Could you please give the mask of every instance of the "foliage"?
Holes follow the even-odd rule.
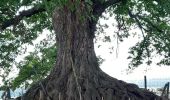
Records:
[[[50,18],[46,12],[43,13],[34,15],[34,16],[26,18],[25,16],[24,19],[25,20],[20,21],[20,22],[13,25],[13,26],[6,29],[0,34],[0,62],[1,70],[4,70],[4,73],[6,73],[4,77],[7,77],[8,73],[11,71],[11,67],[12,67],[15,61],[15,58],[19,55],[23,54],[25,52],[21,52],[23,48],[22,47],[23,44],[32,44],[32,41],[36,39],[38,35],[42,32],[44,28],[51,29],[51,24]],[[35,0],[21,0],[23,1],[17,0],[1,0],[0,9],[1,16],[0,17],[0,25],[7,20],[15,17],[18,12],[18,15],[20,11],[26,9],[27,9],[33,6],[37,6],[40,4],[34,1],[37,1]]]
[[[109,10],[110,14],[114,14],[117,22],[117,26],[118,30],[116,33],[118,38],[119,38],[119,41],[123,41],[124,38],[126,38],[131,35],[135,35],[136,33],[135,34],[130,32],[130,30],[132,30],[136,28],[140,30],[141,32],[137,33],[142,36],[142,40],[135,45],[136,46],[131,47],[129,52],[130,54],[128,58],[128,59],[132,59],[129,65],[129,68],[132,68],[137,67],[145,62],[145,63],[149,65],[152,63],[152,59],[157,55],[158,56],[163,56],[161,60],[156,64],[162,65],[160,64],[169,65],[170,63],[169,55],[170,47],[169,49],[170,37],[170,32],[169,34],[170,29],[169,16],[170,16],[169,9],[170,5],[169,7],[170,2],[168,1],[144,0],[126,0],[126,2],[122,2],[122,3],[115,6],[109,8]]]
[[[48,75],[50,70],[54,65],[56,56],[56,46],[54,45],[48,48],[43,49],[45,48],[43,48],[42,51],[38,52],[34,52],[29,55],[25,57],[24,61],[20,62],[17,66],[20,70],[18,76],[14,79],[12,83],[13,83],[12,86],[13,84],[12,88],[16,88],[20,86],[20,85],[27,84],[27,86],[26,87],[30,85],[30,81],[32,85],[34,83],[36,82],[41,79],[42,79]],[[39,56],[40,54],[41,52],[41,56]]]
[[[169,20],[170,14],[170,1],[168,0],[122,0],[121,2],[116,4],[110,4],[109,8],[107,8],[106,12],[115,17],[116,21],[117,30],[115,33],[119,41],[123,41],[124,38],[127,38],[131,35],[135,34],[131,32],[134,28],[138,28],[142,31],[137,34],[141,34],[142,40],[134,46],[130,48],[129,52],[130,54],[128,58],[132,60],[129,65],[129,69],[130,68],[136,67],[143,63],[152,64],[152,58],[154,58],[156,54],[162,56],[162,59],[156,63],[160,65],[162,64],[166,65],[170,65],[170,57],[169,59],[170,51],[170,32],[170,24]],[[44,29],[49,30],[53,33],[52,26],[52,20],[51,18],[53,9],[57,6],[58,7],[64,7],[68,3],[70,3],[70,0],[5,0],[1,0],[0,7],[0,43],[0,70],[3,70],[5,74],[1,76],[6,83],[6,78],[10,72],[15,62],[15,58],[19,55],[24,54],[22,46],[26,44],[33,45],[33,40],[35,40]],[[16,65],[20,71],[19,76],[12,81],[15,88],[19,86],[25,82],[33,81],[34,82],[46,76],[48,73],[54,62],[56,48],[54,46],[47,48],[39,47],[40,51],[32,53],[26,57],[24,61],[17,64]],[[97,20],[96,16],[93,16],[93,12],[91,6],[95,4],[96,0],[85,0],[87,8],[90,11],[87,14],[90,20]],[[77,5],[80,5],[81,0],[71,0],[76,2],[70,4],[68,8],[73,10],[76,9]],[[26,12],[28,10],[32,8],[38,12],[39,11],[39,13],[24,16]],[[100,25],[99,31],[97,35],[101,34],[103,30],[103,27],[107,27],[107,25]],[[12,25],[2,30],[2,25],[8,25],[12,22]],[[110,36],[105,36],[105,41],[110,43]],[[102,4],[111,0],[101,0],[97,2],[99,2]],[[18,19],[13,22],[10,21],[10,19]],[[43,56],[39,56],[39,52],[41,52]],[[25,11],[23,15],[23,10]],[[35,9],[42,9],[38,10]]]

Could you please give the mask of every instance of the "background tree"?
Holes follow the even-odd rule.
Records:
[[[164,64],[169,65],[169,15],[169,8],[170,1],[144,0],[41,0],[17,0],[13,1],[2,0],[0,6],[0,11],[1,15],[0,24],[1,35],[0,33],[1,46],[0,50],[1,54],[0,63],[5,72],[9,73],[15,57],[21,52],[19,48],[23,44],[31,44],[32,40],[36,39],[43,29],[48,29],[52,31],[52,22],[56,37],[58,52],[55,66],[47,77],[38,84],[33,85],[24,96],[24,100],[38,99],[79,100],[110,100],[114,99],[118,100],[121,99],[125,100],[129,98],[137,100],[150,100],[159,97],[146,91],[142,91],[135,85],[129,84],[110,77],[100,70],[94,50],[93,41],[95,34],[97,22],[102,15],[103,12],[107,12],[111,15],[114,15],[117,22],[117,26],[118,30],[116,34],[120,41],[129,36],[135,34],[130,33],[132,26],[138,27],[141,31],[143,40],[130,49],[130,56],[131,60],[130,68],[135,67],[145,62],[150,65],[155,54],[162,55],[163,59],[157,64]],[[53,13],[53,17],[51,18],[52,13]],[[107,37],[108,40],[111,37]],[[37,60],[37,58],[31,57]],[[147,58],[149,60],[143,60]]]

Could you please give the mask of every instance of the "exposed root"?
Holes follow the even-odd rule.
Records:
[[[164,100],[162,99],[156,95],[146,90],[141,90],[137,85],[133,84],[129,84],[125,82],[115,79],[109,76],[102,72],[99,72],[98,76],[94,76],[99,78],[95,80],[98,83],[95,83],[93,77],[83,80],[80,84],[82,90],[81,91],[82,100]],[[42,83],[47,85],[44,85],[47,90],[49,97],[44,94],[40,85],[35,85],[31,88],[29,90],[25,95],[24,98],[24,100],[80,100],[79,96],[79,92],[76,86],[77,86],[73,75],[70,75],[66,84],[66,85],[63,86],[63,91],[57,89],[58,84],[51,84],[54,82],[48,82],[48,86],[47,83],[47,82],[43,81],[44,82]],[[49,87],[50,85],[50,89]]]

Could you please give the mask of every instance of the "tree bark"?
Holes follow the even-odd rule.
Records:
[[[152,93],[145,91],[140,90],[137,86],[133,84],[129,84],[111,77],[104,73],[99,67],[94,49],[94,45],[93,41],[95,29],[96,22],[91,20],[88,16],[86,16],[88,12],[84,3],[82,3],[76,9],[70,10],[68,5],[61,8],[56,8],[53,15],[53,24],[56,35],[56,39],[58,44],[57,46],[58,50],[56,62],[55,66],[48,77],[42,81],[37,84],[33,85],[27,92],[24,96],[24,100],[130,100],[159,100],[160,98]]]

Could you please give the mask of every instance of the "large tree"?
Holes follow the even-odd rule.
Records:
[[[141,31],[143,38],[143,40],[138,43],[132,48],[130,52],[132,56],[128,58],[132,59],[131,66],[137,66],[143,62],[145,58],[150,58],[146,61],[149,65],[151,63],[152,53],[160,54],[164,56],[164,57],[159,64],[169,64],[169,45],[170,41],[169,34],[169,23],[170,1],[146,0],[41,0],[2,0],[0,6],[0,28],[1,32],[0,36],[1,42],[0,47],[1,57],[0,63],[3,68],[9,72],[10,66],[19,52],[20,45],[27,43],[31,44],[33,40],[37,37],[40,32],[44,29],[54,30],[56,36],[57,56],[55,65],[48,76],[44,79],[31,87],[24,96],[24,100],[128,100],[129,98],[133,100],[150,100],[159,99],[159,97],[147,91],[140,90],[136,85],[126,83],[111,77],[104,73],[99,67],[95,53],[93,40],[95,36],[96,25],[103,12],[107,12],[114,15],[117,22],[118,31],[117,35],[120,41],[125,37],[131,36],[130,32],[131,26],[137,26]],[[25,6],[26,10],[23,10]]]

